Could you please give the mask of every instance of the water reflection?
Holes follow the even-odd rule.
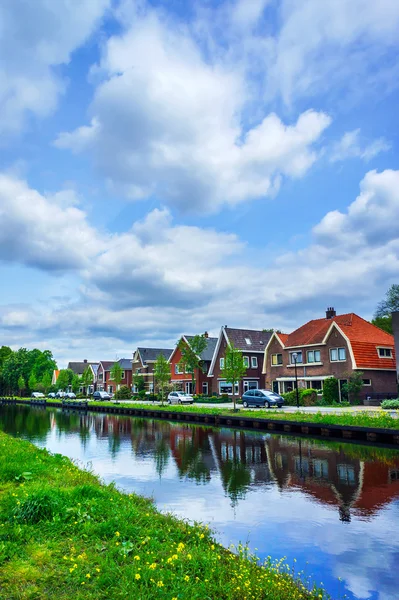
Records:
[[[123,489],[153,496],[161,509],[171,510],[188,518],[211,522],[223,543],[247,541],[262,555],[286,556],[291,563],[295,557],[301,567],[308,567],[333,595],[347,593],[349,598],[392,600],[398,597],[393,566],[399,557],[399,453],[393,450],[224,429],[209,428],[136,418],[88,414],[36,408],[8,406],[0,409],[0,427],[11,434],[25,437],[40,445],[91,464],[106,481],[114,480]],[[338,576],[345,580],[344,587],[337,585]]]

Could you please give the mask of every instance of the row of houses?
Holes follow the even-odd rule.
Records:
[[[332,376],[338,378],[340,394],[349,374],[358,371],[363,373],[363,395],[397,394],[397,383],[394,337],[353,313],[337,315],[333,308],[328,308],[324,317],[310,321],[288,334],[277,331],[231,328],[226,325],[222,326],[218,337],[210,337],[207,332],[203,334],[207,342],[206,346],[200,357],[202,366],[194,372],[195,389],[193,389],[192,374],[184,371],[181,365],[181,344],[189,345],[194,336],[183,335],[174,348],[159,348],[137,347],[131,359],[123,358],[118,360],[122,368],[122,380],[120,384],[130,387],[135,391],[133,375],[140,374],[144,377],[146,391],[151,392],[155,390],[154,365],[159,354],[163,354],[170,364],[171,382],[176,389],[195,394],[240,396],[250,389],[266,388],[282,394],[294,389],[297,381],[299,387],[316,389],[322,391],[325,379]],[[85,362],[69,362],[68,367],[80,376],[89,365],[93,375],[93,384],[90,391],[99,390],[114,393],[117,387],[111,376],[111,370],[115,361],[103,360],[96,363]],[[223,378],[223,372],[226,349],[230,343],[241,350],[246,371],[242,381],[233,386]]]

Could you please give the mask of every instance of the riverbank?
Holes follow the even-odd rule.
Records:
[[[84,600],[135,598],[146,599],[224,598],[229,599],[260,598],[317,600],[328,597],[320,590],[309,591],[289,574],[281,562],[260,567],[254,558],[233,554],[216,543],[208,529],[200,525],[192,526],[171,516],[159,513],[150,500],[134,495],[124,495],[111,486],[102,485],[93,474],[81,470],[66,457],[50,454],[25,441],[0,433],[0,450],[3,459],[0,464],[0,588],[2,597],[12,600],[19,598],[66,599],[72,597]]]

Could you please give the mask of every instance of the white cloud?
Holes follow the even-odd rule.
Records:
[[[383,137],[379,138],[369,143],[364,143],[360,138],[360,129],[355,129],[344,134],[341,139],[332,146],[330,158],[331,162],[343,161],[349,158],[359,158],[367,162],[372,159],[380,153],[388,150],[392,147]]]
[[[20,131],[28,112],[40,117],[48,115],[55,108],[59,94],[63,91],[65,83],[55,72],[54,67],[68,63],[72,52],[86,41],[98,23],[109,4],[109,0],[37,0],[33,3],[22,0],[13,0],[9,2],[2,2],[0,6],[0,134]]]
[[[102,77],[90,110],[92,117],[91,125],[81,127],[74,131],[61,133],[55,144],[60,148],[68,148],[75,152],[89,151],[97,167],[112,183],[134,199],[156,195],[183,210],[215,211],[224,205],[230,205],[274,194],[278,188],[282,177],[302,177],[318,157],[314,146],[330,123],[329,115],[311,110],[304,112],[293,124],[285,125],[276,114],[262,115],[253,127],[247,131],[242,122],[248,97],[244,74],[237,66],[231,67],[222,60],[205,61],[197,44],[185,29],[163,21],[152,12],[135,19],[133,25],[124,33],[108,40],[101,63],[95,74]]]
[[[73,191],[65,191],[46,197],[33,190],[23,181],[8,175],[0,174],[0,261],[13,262],[43,269],[56,271],[82,268],[88,259],[97,251],[97,233],[86,223],[86,214],[74,206],[78,201]]]

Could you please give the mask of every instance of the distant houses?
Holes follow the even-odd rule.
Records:
[[[297,379],[299,388],[311,388],[322,392],[325,379],[335,377],[339,383],[339,397],[343,399],[342,391],[350,373],[361,372],[363,381],[362,397],[377,394],[395,394],[397,390],[396,363],[394,337],[353,313],[337,315],[333,308],[329,308],[323,318],[313,319],[289,334],[271,330],[221,327],[218,337],[210,337],[206,331],[202,336],[206,341],[205,347],[197,358],[197,366],[193,373],[182,363],[182,349],[193,344],[194,336],[185,334],[180,337],[174,348],[137,347],[131,358],[122,358],[115,361],[101,360],[96,363],[85,361],[68,363],[68,368],[81,377],[85,369],[89,366],[93,375],[89,392],[97,390],[115,393],[118,386],[126,386],[134,392],[139,392],[135,382],[140,381],[140,387],[146,393],[152,393],[156,387],[154,364],[161,353],[170,365],[170,383],[174,389],[198,395],[239,396],[250,389],[265,388],[280,394],[293,390]],[[232,390],[232,384],[225,379],[223,372],[226,349],[230,344],[241,351],[246,371],[241,381]],[[112,380],[112,368],[117,361],[123,370],[120,384]],[[57,382],[58,371],[53,373],[53,384]]]

